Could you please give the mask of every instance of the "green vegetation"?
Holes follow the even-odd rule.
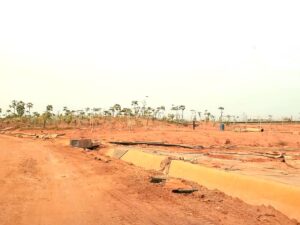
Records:
[[[54,113],[54,109],[52,105],[47,105],[45,109],[42,113],[35,111],[31,112],[34,108],[34,104],[30,102],[26,103],[22,101],[13,100],[6,111],[4,111],[0,107],[0,125],[37,128],[40,127],[46,128],[73,127],[88,126],[92,127],[100,125],[105,122],[113,123],[117,121],[124,122],[125,126],[131,128],[133,124],[138,126],[144,123],[141,121],[146,121],[146,125],[148,125],[149,121],[165,121],[167,122],[187,125],[189,121],[208,122],[216,123],[216,117],[206,109],[203,113],[196,110],[190,110],[190,120],[185,119],[185,115],[186,105],[173,105],[169,110],[164,106],[152,107],[148,105],[146,100],[141,101],[133,100],[130,107],[123,107],[117,103],[107,109],[96,107],[92,108],[88,107],[77,110],[69,109],[66,105],[61,112]],[[219,122],[224,122],[228,124],[241,122],[239,116],[231,115],[229,114],[224,117],[224,107],[218,107],[220,113]],[[243,122],[251,123],[274,122],[272,115],[268,115],[268,119],[248,119],[246,115],[242,117],[247,119]],[[292,118],[286,117],[281,121],[292,122]],[[112,120],[113,117],[117,120]]]

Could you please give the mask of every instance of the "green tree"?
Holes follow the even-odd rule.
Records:
[[[110,111],[106,110],[104,112],[104,116],[111,116],[112,114]]]
[[[51,105],[47,105],[46,107],[46,111],[44,112],[42,116],[43,118],[43,126],[45,129],[47,121],[50,120],[53,115],[52,110],[53,112],[53,106]]]
[[[9,109],[7,110],[6,111],[6,117],[10,116],[11,112],[11,110]]]
[[[33,116],[35,117],[39,117],[41,115],[37,112],[33,112]]]
[[[53,111],[53,106],[51,105],[47,105],[46,107],[46,111],[51,112]]]
[[[25,103],[22,101],[18,101],[20,102],[17,102],[16,108],[17,114],[20,118],[21,117],[24,115],[25,111]]]
[[[132,110],[129,108],[123,108],[120,112],[122,115],[127,116],[131,116],[132,114]]]

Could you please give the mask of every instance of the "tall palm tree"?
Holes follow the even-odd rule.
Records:
[[[203,113],[199,111],[198,113],[199,119],[200,122],[201,120],[201,113]]]
[[[131,105],[134,111],[134,115],[137,116],[138,116],[140,109],[140,105],[139,107],[138,101],[135,100],[131,102]]]
[[[179,111],[179,106],[175,106],[173,104],[171,110],[175,112],[175,117],[177,121],[179,118],[178,109]]]
[[[113,107],[116,113],[116,117],[118,115],[121,110],[122,109],[120,104],[115,104]]]
[[[191,115],[191,119],[192,121],[196,121],[197,113],[196,115],[196,110],[192,109],[191,111],[190,109]]]
[[[160,106],[159,108],[158,106],[155,114],[156,117],[157,115],[157,118],[162,118],[165,110],[165,106]]]
[[[16,114],[17,102],[16,100],[13,100],[10,106],[9,104],[9,107],[13,109],[13,113]]]
[[[183,111],[182,112],[181,118],[183,121],[184,115],[184,110],[187,108],[183,105],[180,105],[179,108],[179,110]]]
[[[31,115],[31,108],[33,107],[33,103],[29,103],[31,102],[27,103],[26,105],[28,109],[29,115]]]
[[[223,115],[224,107],[220,107],[218,108],[220,111],[220,118],[219,119],[221,123],[222,121]]]
[[[206,113],[207,117],[207,121],[209,122],[211,117],[211,113],[209,112]]]

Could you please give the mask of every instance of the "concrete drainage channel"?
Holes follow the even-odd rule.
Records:
[[[237,197],[249,204],[258,205],[269,205],[280,211],[289,217],[300,220],[300,215],[299,211],[300,207],[300,187],[290,185],[245,175],[236,174],[212,168],[210,168],[188,162],[173,159],[172,157],[158,155],[137,150],[111,149],[106,152],[107,156],[123,160],[148,170],[154,170],[163,172],[166,176],[183,179],[195,182],[210,189],[217,189],[233,197]],[[174,193],[184,193],[189,190],[177,190],[179,191]],[[197,190],[190,190],[192,192]]]

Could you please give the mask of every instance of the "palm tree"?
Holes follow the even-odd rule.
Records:
[[[13,108],[13,111],[15,115],[16,113],[17,101],[15,100],[13,100],[11,105],[8,107]]]
[[[142,102],[142,113],[141,111],[143,117],[144,115],[145,117],[147,102],[147,100],[149,96],[145,96],[145,98]]]
[[[232,115],[228,115],[226,116],[227,118],[227,122],[230,122],[231,116]]]
[[[207,121],[209,122],[210,121],[211,113],[209,112],[206,113],[207,117]]]
[[[201,120],[201,113],[203,113],[199,111],[198,113],[199,119],[200,122]]]
[[[192,121],[196,121],[196,115],[197,117],[196,110],[192,110],[194,109],[190,110],[191,114],[191,119]]]
[[[138,101],[135,100],[131,102],[131,105],[134,111],[134,115],[137,116],[139,112],[140,108],[139,103],[138,105]]]
[[[161,106],[160,109],[160,117],[163,118],[165,113],[166,108],[164,107],[166,106]]]
[[[121,105],[120,104],[116,104],[113,106],[115,113],[116,111],[116,117],[118,115],[121,110]]]
[[[157,108],[158,112],[158,118],[163,118],[163,117],[165,110],[165,106],[161,106]]]
[[[86,107],[85,110],[87,114],[89,113],[90,109],[89,107]]]
[[[29,102],[29,103],[26,104],[26,105],[28,109],[29,115],[31,115],[31,109],[33,106],[33,104]]]
[[[206,122],[207,122],[207,118],[208,110],[205,110],[204,113],[204,117]]]
[[[183,105],[181,105],[177,108],[182,111],[181,119],[183,120],[183,113],[184,115],[185,106]]]
[[[174,111],[175,111],[175,115],[177,116],[175,116],[177,121],[179,118],[178,112],[179,108],[178,106],[175,106],[173,104],[171,110]]]
[[[221,123],[222,121],[223,115],[224,107],[220,107],[218,108],[220,111],[220,118],[219,119]]]
[[[47,105],[46,108],[47,113],[48,112],[52,112],[53,110],[53,106],[51,105]]]

